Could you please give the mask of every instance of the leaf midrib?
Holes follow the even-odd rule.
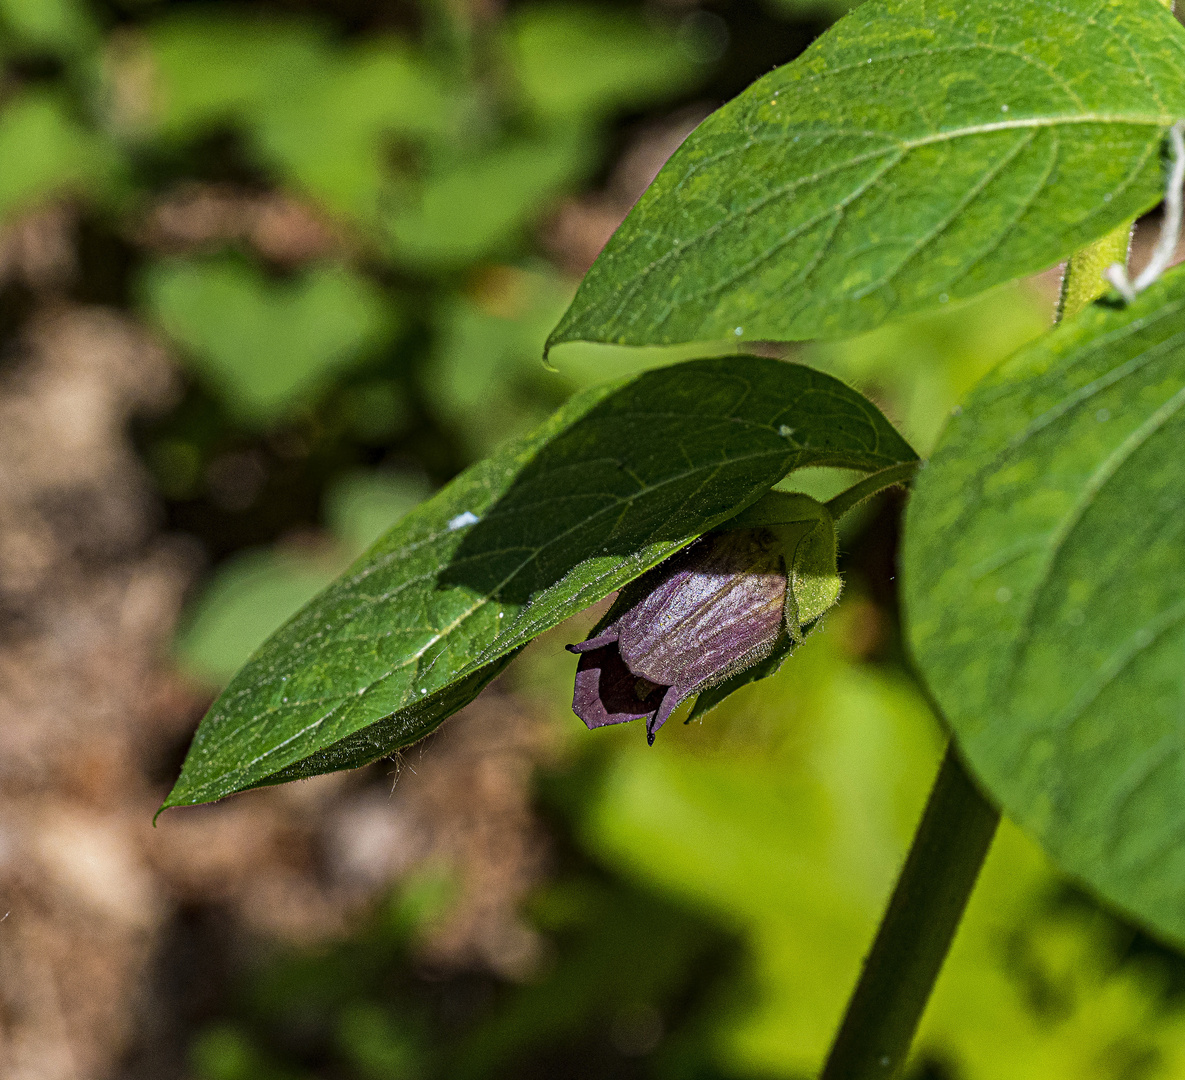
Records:
[[[986,478],[998,473],[1006,462],[1017,454],[1029,440],[1090,401],[1094,397],[1140,371],[1185,340],[1185,328],[1172,334],[1124,362],[1092,379],[1044,410],[1021,431],[1006,442],[967,479],[963,487],[975,490],[980,498]],[[1067,353],[1062,359],[1080,367],[1094,355],[1108,347],[1146,330],[1167,318],[1179,314],[1185,302],[1175,302],[1161,306],[1147,316],[1130,322],[1113,332],[1092,339],[1084,349]],[[967,518],[975,513],[974,500],[967,500],[949,527],[957,535]],[[1017,377],[1007,368],[1002,372],[1009,380],[1001,384],[1006,390]],[[1055,371],[1064,371],[1065,364]]]
[[[494,595],[552,544],[561,541],[571,532],[586,525],[611,509],[620,509],[620,504],[597,512],[535,550],[531,557],[523,562],[493,590],[455,618],[450,624],[439,631],[413,655],[383,672],[358,690],[322,699],[307,699],[291,703],[293,708],[324,701],[334,701],[333,706],[328,711],[276,746],[268,749],[237,771],[241,774],[319,726],[337,710],[341,704],[354,698],[362,699],[376,686],[398,672],[417,662],[432,646],[446,637],[493,599]],[[630,502],[665,485],[705,472],[704,484],[720,469],[720,462],[711,466],[680,473],[631,496],[624,503]],[[490,661],[490,650],[497,643],[499,655],[515,645],[511,644],[492,642],[482,653],[458,672],[450,682],[471,674]],[[279,706],[272,706],[252,716],[231,733],[230,738],[235,738],[260,720],[280,711]],[[728,465],[786,454],[788,450],[778,450],[729,459]],[[355,611],[385,600],[385,595],[368,599]],[[198,793],[208,790],[218,782],[217,777],[194,789]],[[395,710],[404,708],[415,699],[406,698]],[[257,686],[243,689],[254,693]]]
[[[1051,130],[1078,124],[1102,124],[1167,130],[1178,118],[1161,115],[1093,112],[1066,116],[1052,115],[1016,118],[943,130],[908,139],[897,138],[890,132],[837,128],[798,128],[788,125],[766,135],[751,135],[741,146],[734,145],[695,163],[685,176],[680,177],[678,187],[706,166],[745,152],[762,143],[784,143],[792,132],[830,136],[841,135],[889,140],[888,144],[844,159],[810,176],[796,178],[741,208],[729,211],[707,228],[660,255],[620,286],[620,301],[609,319],[615,322],[645,278],[672,259],[704,244],[718,233],[732,226],[737,219],[750,216],[801,187],[808,186],[846,169],[858,166],[885,156],[897,155],[897,160],[888,167],[899,164],[913,151],[929,146],[980,135],[1032,129]],[[821,211],[797,232],[820,222],[860,197],[868,185],[862,182],[852,196],[826,211]],[[589,311],[604,310],[613,293]],[[767,120],[763,126],[773,126]]]

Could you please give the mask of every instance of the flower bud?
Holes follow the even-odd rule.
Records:
[[[773,494],[734,520],[736,527],[706,535],[623,589],[612,609],[587,641],[567,648],[581,656],[576,675],[573,709],[590,728],[646,717],[648,742],[682,700],[726,682],[779,653],[784,656],[802,638],[802,631],[837,600],[841,583],[835,569],[835,530],[827,510],[811,498]]]

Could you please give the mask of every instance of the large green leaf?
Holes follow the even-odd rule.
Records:
[[[254,654],[204,719],[168,805],[201,803],[253,786],[364,764],[422,737],[471,698],[531,639],[636,577],[704,531],[737,513],[794,468],[825,464],[873,471],[915,456],[872,403],[831,377],[808,368],[763,358],[733,357],[685,363],[579,394],[537,431],[470,469],[395,527],[342,578],[301,611]]]
[[[671,159],[595,263],[549,345],[584,339],[636,345],[736,337],[785,340],[847,335],[915,310],[978,293],[992,285],[1042,269],[1156,203],[1163,187],[1159,150],[1165,129],[1185,113],[1185,32],[1159,0],[985,0],[870,0],[841,21],[793,63],[766,76],[706,120]]]
[[[1017,355],[974,391],[918,479],[907,520],[903,574],[910,639],[923,673],[949,718],[972,767],[1006,811],[1038,836],[1062,866],[1178,943],[1185,942],[1185,727],[1185,317],[1185,273],[1174,272],[1124,311],[1094,308]]]

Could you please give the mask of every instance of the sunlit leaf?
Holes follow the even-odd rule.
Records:
[[[766,76],[706,120],[675,154],[597,259],[550,344],[587,339],[640,345],[735,337],[784,340],[844,336],[1042,269],[1155,204],[1164,190],[1160,150],[1166,128],[1185,113],[1185,32],[1159,0],[931,2],[927,0],[870,0],[834,26],[796,61]]]
[[[1093,308],[1009,360],[973,392],[918,479],[907,520],[904,569],[910,639],[924,675],[947,714],[972,767],[1007,813],[1035,834],[1063,867],[1167,937],[1185,942],[1185,805],[1180,798],[1183,744],[1180,729],[1185,687],[1185,481],[1180,449],[1185,439],[1185,273],[1173,272],[1126,309]]]
[[[216,18],[207,13],[188,13],[161,21],[149,27],[150,60],[156,84],[154,97],[156,132],[169,137],[188,137],[238,122],[253,121],[269,111],[288,107],[293,100],[305,100],[307,86],[321,84],[328,61],[328,49],[322,35],[309,23],[260,17]]]
[[[568,124],[624,108],[636,108],[658,97],[667,97],[689,86],[706,68],[694,59],[694,43],[683,39],[674,27],[663,27],[628,10],[553,3],[524,6],[511,13],[509,33],[514,75],[531,110],[543,120]]]
[[[88,131],[72,116],[64,100],[49,92],[31,91],[11,98],[0,109],[0,221],[57,197],[101,194],[114,176],[117,163],[111,150],[98,136]]]
[[[98,34],[92,12],[85,0],[0,0],[0,41],[10,36],[18,48],[42,49],[59,52],[69,53],[95,45]]]
[[[413,139],[444,136],[451,124],[454,106],[425,64],[400,43],[392,40],[334,52],[320,79],[303,88],[304,92],[260,114],[256,134],[263,155],[293,185],[323,203],[329,209],[366,226],[380,220],[390,198],[392,141],[398,138]]]
[[[446,91],[424,61],[399,39],[378,39],[346,46],[332,41],[311,22],[204,14],[200,17],[174,16],[150,28],[150,58],[157,82],[155,132],[166,137],[189,139],[226,127],[240,130],[260,161],[275,170],[283,182],[321,202],[331,212],[373,229],[390,197],[391,139],[441,136],[449,129],[455,108]]]
[[[528,225],[590,169],[593,145],[581,130],[562,130],[546,136],[510,140],[488,154],[465,156],[403,191],[393,201],[386,225],[395,257],[419,269],[433,270],[457,267],[520,245]]]

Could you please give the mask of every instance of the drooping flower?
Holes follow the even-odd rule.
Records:
[[[835,573],[834,527],[823,508],[810,499],[808,520],[707,534],[624,589],[605,619],[587,641],[567,648],[581,657],[576,676],[573,709],[589,728],[646,718],[648,742],[681,702],[752,667],[801,638],[801,627],[819,616],[838,596],[839,580]],[[820,568],[828,583],[819,591]]]

